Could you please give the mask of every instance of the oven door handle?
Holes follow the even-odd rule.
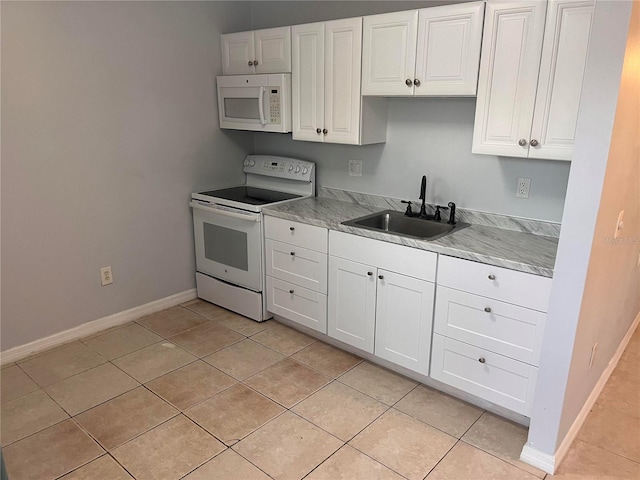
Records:
[[[254,213],[244,214],[238,213],[213,207],[208,207],[196,202],[190,202],[190,206],[196,209],[211,213],[230,217],[253,222],[260,222],[261,214],[252,214]]]

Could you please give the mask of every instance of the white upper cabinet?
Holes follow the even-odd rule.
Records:
[[[551,0],[547,3],[535,1],[527,2],[489,2],[487,7],[477,99],[472,153],[564,160],[570,160],[573,152],[573,144],[593,12],[593,0]]]
[[[286,73],[291,72],[291,26],[259,30],[222,35],[223,75],[249,74],[278,73]]]
[[[363,50],[363,72],[362,95],[441,96],[467,95],[472,96],[476,94],[484,9],[484,2],[469,3],[398,12],[364,17]]]
[[[386,102],[368,102],[361,97],[362,17],[292,26],[292,76],[293,140],[351,144],[359,144],[384,142],[386,138]]]

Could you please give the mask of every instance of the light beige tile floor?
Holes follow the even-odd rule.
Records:
[[[150,479],[174,480],[227,479],[394,480],[539,479],[640,479],[640,330],[634,337],[556,475],[550,476],[518,459],[528,433],[524,427],[422,385],[272,321],[257,323],[200,300],[195,300],[1,368],[1,442],[11,480]]]

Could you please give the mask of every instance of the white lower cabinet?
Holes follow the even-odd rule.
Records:
[[[530,416],[536,379],[552,279],[469,261],[440,255],[438,269],[438,280],[434,318],[434,329],[430,377],[526,416]]]
[[[328,240],[327,229],[269,216],[265,216],[266,286],[267,309],[277,315],[325,334],[327,333],[327,244]]]
[[[338,232],[331,231],[329,246],[329,283],[327,332],[331,337],[421,374],[428,375],[431,343],[435,269],[437,254]]]

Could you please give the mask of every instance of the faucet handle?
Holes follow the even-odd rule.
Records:
[[[436,206],[436,210],[434,216],[434,221],[441,221],[441,210],[448,210],[448,207],[437,205]]]
[[[401,200],[401,203],[407,204],[407,209],[406,207],[405,215],[410,216],[414,215],[413,214],[412,207],[412,202],[410,201]]]
[[[456,205],[454,202],[450,202],[449,201],[448,206],[450,208],[450,212],[448,224],[455,225],[456,223],[455,217],[456,209]]]

